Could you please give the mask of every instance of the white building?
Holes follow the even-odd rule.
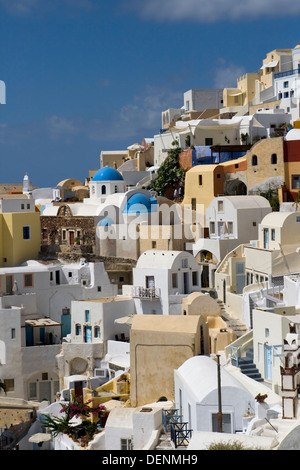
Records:
[[[181,120],[176,121],[174,126],[165,132],[154,136],[154,165],[160,166],[166,158],[168,154],[168,150],[172,148],[172,142],[177,141],[180,148],[186,148],[190,145],[195,147],[219,145],[239,145],[243,143],[242,134],[248,135],[248,143],[252,143],[259,138],[269,138],[277,127],[286,123],[291,124],[291,114],[289,114],[283,109],[269,109],[266,107],[261,107],[252,115],[241,116],[237,115],[229,119],[215,119],[211,118],[203,119]],[[186,140],[189,136],[190,143],[187,145]]]
[[[218,415],[219,409],[218,402],[218,374],[216,361],[209,357],[205,356],[194,356],[186,361],[181,367],[174,371],[175,401],[183,422],[188,423],[186,428],[196,431],[219,432],[219,427]],[[243,431],[243,415],[247,414],[247,410],[254,410],[255,406],[255,401],[253,397],[246,388],[226,370],[220,367],[220,381],[222,401],[222,424],[223,432],[232,434]]]
[[[203,273],[202,278],[205,278],[202,284],[213,286],[213,273],[217,265],[229,252],[242,243],[247,243],[258,237],[258,227],[264,217],[272,211],[271,207],[267,199],[261,196],[217,196],[210,204],[205,212],[206,226],[209,230],[209,238],[201,238],[197,240],[193,246],[193,253],[195,257],[198,255],[198,259],[203,263]]]
[[[34,261],[28,261],[25,265],[0,270],[1,287],[0,308],[1,325],[0,338],[0,377],[8,386],[8,396],[40,401],[42,400],[53,401],[60,388],[59,384],[65,374],[64,369],[60,370],[58,359],[61,355],[63,337],[67,338],[72,330],[71,315],[71,304],[74,299],[97,299],[111,296],[116,294],[117,286],[111,284],[102,263],[85,263],[83,259],[81,263],[67,264],[55,263],[45,264]],[[76,369],[76,358],[79,352],[75,349],[68,355],[69,369]],[[106,352],[103,343],[104,336],[101,336],[101,344],[98,348],[96,357],[102,360]],[[103,321],[107,335],[106,339],[114,338],[111,328]],[[123,327],[115,325],[116,334]],[[111,324],[113,320],[109,319],[107,323]],[[123,316],[121,311],[118,316]]]
[[[289,70],[287,70],[274,74],[274,93],[277,99],[281,101],[280,107],[286,112],[291,114],[291,121],[298,120],[300,116],[299,113],[300,87],[300,71],[299,67],[300,63],[300,47],[298,44],[292,51],[292,61]]]
[[[26,295],[1,297],[0,320],[1,327],[0,332],[0,376],[7,388],[7,396],[13,398],[22,398],[26,400],[49,401],[54,401],[59,388],[59,380],[56,359],[61,347],[61,324],[47,317],[42,316],[38,313],[35,293]]]
[[[133,270],[133,294],[135,301],[136,313],[145,314],[181,314],[181,298],[193,292],[201,290],[201,267],[190,253],[182,251],[149,250],[144,252],[139,258],[136,266]]]
[[[101,298],[117,294],[117,286],[111,283],[102,263],[89,263],[83,259],[76,263],[68,263],[54,262],[46,263],[30,260],[20,266],[5,268],[0,268],[0,274],[1,284],[0,291],[2,295],[10,305],[15,305],[16,299],[21,299],[25,303],[24,299],[28,294],[35,293],[36,295],[37,311],[45,315],[58,322],[65,324],[67,328],[71,305],[72,300]]]

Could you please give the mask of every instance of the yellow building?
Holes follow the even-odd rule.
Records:
[[[40,213],[35,210],[34,200],[25,198],[23,199],[0,199],[0,266],[13,266],[18,265],[30,259],[37,259],[40,249]]]
[[[212,164],[208,165],[198,165],[192,168],[186,173],[185,184],[185,193],[182,205],[192,210],[196,210],[203,213],[209,205],[212,200],[218,195],[224,193],[224,172],[222,164]]]
[[[293,68],[292,63],[292,49],[276,49],[268,53],[267,53],[260,70],[260,80],[265,90],[273,85],[273,74],[282,72]]]
[[[238,106],[244,106],[250,103],[255,96],[256,88],[256,82],[259,78],[258,73],[247,73],[237,79],[237,88],[225,88],[223,92],[223,102],[225,108],[230,108]]]

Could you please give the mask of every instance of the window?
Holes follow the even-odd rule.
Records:
[[[205,138],[205,146],[212,146],[213,144],[213,139],[211,138]]]
[[[188,268],[188,260],[189,259],[186,258],[182,259],[182,268]]]
[[[253,155],[252,158],[252,166],[257,166],[258,158],[257,160],[257,155]]]
[[[285,87],[283,88],[288,88],[289,84],[288,80],[287,82],[286,80],[283,85]]]
[[[30,209],[30,204],[27,204],[27,209]]]
[[[100,328],[99,326],[95,326],[94,329],[94,336],[95,338],[99,338],[100,336]]]
[[[64,228],[62,231],[62,240],[65,241],[66,239],[66,231]]]
[[[275,239],[275,229],[271,229],[271,240],[274,241]]]
[[[198,284],[198,271],[193,271],[192,274],[192,282],[193,286],[197,286]]]
[[[76,324],[75,328],[75,332],[76,336],[77,336],[81,335],[81,326],[80,324]]]
[[[223,205],[223,201],[218,201],[218,212],[223,212],[223,208],[224,210]]]
[[[101,286],[97,286],[97,291],[100,292],[101,292]]]
[[[71,278],[72,276],[72,272],[68,272],[68,277]]]
[[[199,179],[198,177],[199,182],[199,186],[201,186],[203,184],[203,180],[202,175],[199,175]]]
[[[24,226],[23,229],[23,239],[25,240],[29,240],[30,238],[30,226]]]
[[[292,175],[292,189],[300,189],[300,175]]]
[[[214,234],[215,232],[215,222],[210,222],[210,233]]]
[[[284,92],[284,98],[288,98],[289,96],[289,92]]]
[[[15,328],[12,328],[11,331],[11,339],[15,339],[16,335],[16,331]]]
[[[117,193],[118,191],[118,187],[116,184],[115,187],[114,192]]]
[[[133,450],[133,446],[132,441],[131,439],[121,439],[120,441],[121,445],[121,449],[119,450]]]
[[[14,383],[14,379],[4,379],[3,381],[5,386],[6,392],[13,392],[15,390]]]
[[[46,372],[42,373],[42,380],[48,380],[48,374],[49,373]]]
[[[228,222],[227,225],[228,234],[233,234],[233,222]]]
[[[177,273],[172,273],[172,288],[177,288],[178,286],[178,280]]]
[[[152,249],[156,249],[156,241],[152,241]]]
[[[85,322],[90,322],[90,311],[89,310],[85,310]]]
[[[282,99],[282,92],[279,92],[278,94],[278,98],[279,100]]]
[[[192,210],[196,210],[196,198],[192,198],[191,201]]]
[[[24,274],[24,287],[33,287],[33,274],[31,273],[29,274]]]
[[[265,337],[269,337],[269,328],[265,328]]]
[[[272,154],[271,159],[271,164],[277,164],[277,154],[273,153],[275,154]]]
[[[106,186],[104,185],[102,185],[101,190],[101,194],[104,195],[106,194]]]
[[[21,209],[24,210],[24,206],[25,208],[24,204],[21,204]]]

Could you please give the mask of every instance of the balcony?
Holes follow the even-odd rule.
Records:
[[[133,286],[133,296],[134,298],[138,298],[144,300],[156,300],[160,298],[160,289],[158,288],[146,288],[138,286]]]
[[[287,76],[296,75],[300,73],[299,67],[298,69],[294,69],[287,71],[276,73],[274,75],[274,79],[282,78]]]

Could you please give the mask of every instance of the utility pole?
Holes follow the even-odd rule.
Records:
[[[216,355],[217,359],[217,367],[218,387],[218,412],[217,416],[218,418],[218,426],[219,432],[223,433],[222,420],[222,409],[221,390],[221,382],[220,363],[220,355]]]

